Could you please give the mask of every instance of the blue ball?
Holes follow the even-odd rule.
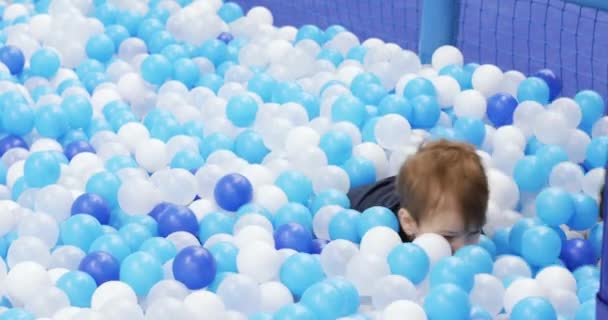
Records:
[[[396,215],[392,211],[385,207],[375,206],[367,209],[362,212],[357,222],[357,228],[359,235],[361,238],[371,229],[378,226],[384,226],[393,229],[395,232],[399,232],[399,224]]]
[[[190,57],[188,56],[190,55],[186,51],[183,46],[176,44],[169,44],[161,50],[161,54],[166,57],[169,61],[173,62],[179,59],[186,58]]]
[[[541,190],[547,183],[548,177],[540,160],[537,156],[525,156],[525,157],[517,161],[513,170],[513,177],[520,190],[526,192],[536,192]]]
[[[220,8],[217,13],[218,15],[224,22],[229,23],[234,21],[242,17],[243,17],[243,11],[241,7],[237,4],[233,2],[225,2]]]
[[[115,173],[121,169],[128,168],[137,168],[138,166],[136,161],[130,156],[115,156],[111,158],[106,162],[106,169],[112,173]]]
[[[358,211],[353,210],[349,209],[345,209],[336,213],[330,222],[329,227],[329,235],[332,240],[341,239],[347,240],[355,243],[359,243],[361,239],[358,232],[357,227],[357,221],[360,214]]]
[[[529,77],[521,82],[518,88],[517,95],[517,99],[520,103],[526,101],[534,101],[539,103],[545,105],[549,102],[550,96],[550,89],[546,82],[540,78],[534,77]]]
[[[344,95],[337,98],[333,104],[331,108],[331,121],[336,122],[345,121],[350,122],[359,128],[364,122],[366,117],[366,109],[364,104],[357,97],[348,95]]]
[[[392,249],[388,256],[387,261],[390,268],[391,274],[400,275],[410,280],[413,284],[418,285],[424,280],[428,273],[430,266],[430,259],[424,250],[415,244],[411,243],[404,243]]]
[[[102,251],[95,252],[92,252],[86,255],[79,264],[79,270],[88,274],[93,278],[98,286],[106,282],[119,280],[120,266],[120,262],[109,253]]]
[[[122,11],[118,13],[116,19],[116,23],[121,25],[125,27],[129,32],[132,36],[136,35],[139,25],[144,17],[139,13],[135,11],[131,10],[125,10],[127,11]]]
[[[217,94],[220,88],[221,88],[224,83],[224,79],[221,77],[214,73],[210,73],[206,74],[201,74],[198,84],[197,82],[197,86],[208,88]]]
[[[68,131],[69,129],[68,117],[64,110],[58,106],[54,105],[41,106],[36,110],[35,121],[35,127],[39,134],[45,137],[56,139],[60,137]]]
[[[7,45],[0,48],[0,62],[7,66],[11,74],[14,75],[21,73],[23,69],[25,62],[25,58],[21,50],[17,47],[9,45]]]
[[[135,292],[139,296],[146,296],[153,286],[164,278],[164,273],[163,266],[156,257],[148,253],[139,251],[132,254],[125,258],[120,267],[120,281],[129,285]]]
[[[411,105],[408,100],[403,97],[393,94],[389,94],[382,99],[379,104],[378,107],[379,114],[380,116],[388,114],[396,114],[400,115],[409,120],[412,119],[413,113],[413,109]]]
[[[508,235],[508,242],[512,251],[520,255],[522,251],[523,241],[523,236],[526,231],[533,227],[537,226],[541,226],[543,224],[539,220],[530,218],[524,218],[517,221],[511,228]]]
[[[600,288],[599,282],[597,281],[589,281],[579,284],[579,286],[577,292],[577,298],[578,296],[580,303],[584,303],[588,301],[593,301],[595,300]]]
[[[454,129],[468,142],[478,147],[482,145],[485,137],[485,125],[481,119],[466,117],[461,117],[456,120],[454,124]]]
[[[102,72],[93,72],[95,73],[90,73],[85,76],[83,80],[83,83],[85,87],[90,94],[94,94],[93,93],[97,87],[103,83],[110,82],[110,80],[106,74]]]
[[[316,26],[312,25],[303,25],[298,31],[296,35],[296,43],[306,39],[312,40],[316,42],[320,45],[324,44],[327,40],[325,32]]]
[[[60,224],[60,236],[61,242],[65,245],[72,245],[80,248],[85,251],[87,251],[93,242],[102,234],[101,225],[98,220],[92,216],[83,214],[81,215],[76,215],[72,216]]]
[[[87,308],[91,306],[91,298],[97,286],[96,280],[90,274],[80,271],[69,271],[57,280],[56,287],[62,290],[67,295],[72,306],[82,308]]]
[[[247,130],[240,133],[236,138],[234,142],[234,150],[236,155],[244,159],[250,163],[254,164],[258,164],[262,162],[264,158],[270,151],[264,143],[263,139],[259,133],[253,130]]]
[[[368,85],[373,84],[381,85],[382,83],[380,79],[376,74],[367,72],[363,72],[355,76],[351,82],[350,88],[352,92],[356,95],[362,94]]]
[[[431,289],[424,302],[424,309],[429,319],[469,320],[469,318],[471,307],[469,300],[468,294],[458,286],[451,284],[442,284]]]
[[[228,242],[220,242],[211,246],[209,250],[213,257],[216,262],[217,270],[218,273],[227,272],[231,272],[236,273],[238,272],[236,259],[239,251],[238,247],[232,243]]]
[[[218,35],[217,39],[227,44],[231,42],[234,38],[234,37],[231,33],[225,32],[223,32]]]
[[[243,205],[251,201],[253,194],[253,189],[251,184],[247,178],[239,174],[227,174],[217,182],[214,189],[214,196],[217,203],[222,209],[229,211],[235,211]]]
[[[195,236],[197,235],[199,226],[195,215],[188,207],[175,205],[168,207],[168,209],[158,216],[158,231],[160,236],[165,237],[175,232],[182,231],[190,233]]]
[[[538,158],[541,162],[546,171],[550,171],[552,167],[556,165],[561,162],[568,161],[568,156],[566,152],[562,147],[554,145],[545,145],[538,150],[536,154]]]
[[[201,243],[205,243],[211,236],[216,234],[223,233],[232,234],[234,225],[236,221],[234,217],[226,213],[220,212],[213,212],[204,216],[200,223],[199,228],[199,232],[198,237]]]
[[[603,168],[608,162],[608,136],[599,136],[591,139],[591,143],[588,144],[586,151],[586,162],[593,168]]]
[[[562,248],[562,240],[553,229],[545,226],[536,226],[530,228],[523,233],[521,254],[531,265],[541,267],[550,265],[556,262],[560,255],[560,252]]]
[[[175,44],[176,42],[175,38],[169,32],[164,30],[161,30],[154,33],[149,39],[147,43],[148,47],[150,53],[155,54],[160,54],[164,48],[172,44]]]
[[[336,319],[342,316],[346,316],[348,314],[342,314],[343,298],[335,287],[328,283],[321,282],[315,284],[307,289],[303,294],[299,302],[303,305],[307,307],[316,314],[319,320],[331,320]]]
[[[605,111],[605,104],[603,99],[597,92],[590,90],[585,90],[578,93],[574,98],[580,107],[582,114],[582,119],[578,127],[588,132],[591,132],[591,129],[594,123],[604,115]]]
[[[104,34],[97,34],[88,39],[85,49],[88,57],[97,60],[101,62],[107,62],[111,58],[114,53],[116,49],[114,41],[108,35]]]
[[[357,93],[356,95],[364,104],[368,105],[377,106],[387,95],[386,89],[380,84],[371,83],[366,85],[361,93]]]
[[[604,222],[603,221],[601,222],[596,224],[591,230],[588,237],[588,240],[593,248],[597,257],[601,257],[601,254],[603,242],[603,226]]]
[[[168,59],[163,56],[159,54],[152,54],[144,59],[141,66],[141,72],[143,79],[152,84],[160,85],[169,79],[172,75],[173,71],[173,67],[171,63]]]
[[[173,243],[165,238],[159,237],[155,237],[147,239],[143,242],[139,249],[140,251],[149,253],[154,256],[163,264],[170,260],[174,258],[177,253],[177,249]]]
[[[60,164],[55,156],[50,152],[39,151],[31,154],[28,157],[25,161],[24,168],[24,179],[28,186],[38,188],[46,186],[54,183],[59,179],[61,172]]]
[[[280,280],[290,291],[295,297],[301,297],[305,290],[314,284],[322,280],[325,276],[319,260],[313,256],[305,253],[298,253],[290,256],[286,260],[282,265],[280,269]]]
[[[247,95],[239,95],[230,98],[226,107],[226,113],[227,117],[235,126],[240,127],[248,127],[252,125],[255,120],[258,109],[258,104],[251,96]]]
[[[86,141],[79,140],[73,142],[69,144],[65,147],[64,152],[65,156],[70,160],[78,154],[87,152],[90,153],[95,153],[95,150],[91,144],[90,144]]]
[[[4,155],[7,151],[13,148],[23,148],[27,150],[29,149],[29,147],[26,141],[22,138],[18,136],[12,135],[8,135],[0,139],[0,156]]]
[[[358,156],[353,156],[344,163],[342,167],[348,175],[350,180],[350,187],[353,188],[373,183],[376,181],[376,169],[372,161]]]
[[[535,202],[536,212],[539,218],[545,223],[550,226],[558,226],[564,224],[566,224],[575,213],[575,203],[569,193],[557,188],[546,188],[538,194]]]
[[[30,70],[34,76],[39,76],[45,78],[50,78],[56,74],[60,67],[60,57],[57,52],[52,49],[48,48],[41,48],[33,53],[30,59]]]
[[[274,184],[280,188],[286,195],[289,201],[303,204],[308,203],[309,199],[313,193],[313,188],[312,181],[305,175],[297,171],[292,171],[288,170],[282,172],[276,179]]]
[[[473,288],[474,280],[474,274],[472,266],[462,258],[458,257],[447,257],[440,260],[431,268],[430,277],[430,284],[432,288],[446,284],[452,284],[457,286],[468,293]]]
[[[405,87],[403,94],[406,99],[412,100],[420,96],[436,96],[437,94],[435,87],[431,81],[421,77],[419,77],[409,81]]]
[[[466,69],[461,66],[457,65],[449,65],[442,68],[439,72],[439,76],[449,76],[455,79],[459,84],[462,91],[472,89],[472,71]]]
[[[179,168],[194,172],[204,165],[204,161],[198,152],[196,152],[189,150],[183,150],[177,152],[173,157],[170,164],[171,168]]]
[[[318,53],[318,54],[316,58],[318,60],[325,60],[330,62],[336,67],[338,67],[343,60],[344,59],[342,55],[339,51],[331,49],[325,48]]]
[[[509,94],[505,93],[498,93],[488,99],[487,106],[487,115],[490,121],[497,127],[507,125],[513,124],[513,114],[518,104],[518,102],[514,97]]]
[[[528,297],[519,301],[513,308],[509,319],[516,320],[557,320],[557,314],[551,303],[544,298],[540,297]]]
[[[310,210],[314,215],[321,207],[329,205],[336,205],[340,206],[344,208],[350,208],[350,201],[346,194],[337,190],[333,189],[326,189],[316,194],[312,199],[309,205]]]
[[[275,86],[272,95],[271,101],[277,103],[282,104],[294,101],[298,99],[301,95],[303,91],[302,86],[295,82],[288,81],[286,82],[278,82]]]
[[[203,43],[200,47],[197,52],[199,56],[207,58],[210,61],[216,66],[218,66],[227,59],[228,52],[228,48],[226,44],[222,41],[215,39],[209,39]]]
[[[122,226],[119,230],[119,234],[125,241],[133,251],[138,250],[145,241],[154,236],[148,227],[137,223],[129,223]]]
[[[137,31],[137,37],[147,43],[150,42],[152,36],[157,32],[162,31],[164,27],[163,23],[159,20],[155,18],[145,18],[140,24]]]
[[[296,223],[308,229],[308,230],[312,230],[312,215],[309,209],[305,206],[299,203],[289,202],[277,210],[273,217],[273,224],[276,230],[282,225],[289,223]]]
[[[475,274],[484,273],[491,274],[493,269],[493,258],[491,254],[484,248],[480,246],[474,245],[471,245],[460,248],[455,254],[455,256],[463,259],[469,266]]]
[[[581,305],[577,311],[574,319],[577,320],[595,320],[596,318],[596,308],[597,310],[595,298],[593,299],[581,304]]]
[[[88,252],[104,251],[110,254],[120,262],[122,262],[127,256],[131,254],[131,250],[127,243],[117,234],[104,234],[95,240],[91,245]]]
[[[229,137],[223,134],[219,133],[212,133],[206,137],[202,140],[199,146],[199,150],[203,158],[206,159],[209,155],[215,151],[222,150],[227,150],[232,151],[234,148],[234,141]]]
[[[410,101],[413,107],[413,111],[412,118],[410,122],[414,128],[430,128],[434,127],[437,123],[440,117],[441,109],[435,97],[431,96],[420,95],[414,98]]]
[[[548,69],[542,69],[533,74],[533,76],[541,79],[545,81],[548,86],[550,91],[550,95],[549,99],[551,101],[558,97],[562,89],[562,84],[561,80],[552,70]]]
[[[571,198],[573,202],[574,206],[574,213],[570,219],[567,223],[570,228],[574,230],[584,231],[593,227],[597,223],[599,216],[599,207],[597,202],[591,197],[585,194],[581,193],[577,193],[575,194],[571,194]]]
[[[255,73],[249,80],[247,84],[247,89],[252,92],[256,93],[264,101],[270,101],[276,82],[272,77],[265,73]]]
[[[311,254],[320,255],[323,250],[328,243],[329,243],[329,240],[319,239],[315,239],[312,241],[312,245]]]
[[[108,224],[111,212],[110,206],[108,204],[101,196],[93,193],[84,193],[76,198],[72,205],[71,210],[71,215],[83,214],[87,214],[92,216],[98,220],[102,224]]]
[[[211,253],[206,249],[200,246],[189,246],[180,251],[174,259],[172,269],[176,280],[181,282],[187,287],[192,290],[196,290],[201,289],[211,284],[215,277],[216,273],[216,263]]]
[[[173,67],[173,78],[178,81],[190,88],[194,87],[198,82],[200,78],[200,72],[197,65],[191,60],[187,58],[181,58],[174,62]]]
[[[324,133],[320,140],[319,147],[323,150],[327,157],[329,165],[341,165],[345,162],[351,157],[352,153],[353,146],[351,137],[347,134],[341,131],[335,130],[331,130],[325,133]]]
[[[275,320],[318,320],[317,315],[311,310],[307,307],[299,303],[289,304],[282,307],[275,313],[272,319]]]
[[[565,264],[567,268],[571,271],[583,266],[588,265],[593,265],[597,262],[597,258],[595,255],[595,251],[590,241],[582,239],[571,239],[566,241],[561,251],[560,258]]]
[[[301,92],[294,101],[300,104],[305,108],[308,115],[309,119],[313,119],[319,117],[320,111],[320,105],[319,98],[306,92]]]
[[[299,252],[310,253],[311,251],[313,236],[311,230],[299,224],[290,222],[279,226],[274,232],[274,236],[276,249],[282,249],[286,248],[295,250]]]
[[[360,305],[360,299],[359,294],[354,284],[348,280],[342,277],[333,277],[325,281],[334,287],[339,292],[342,297],[342,308],[338,311],[343,315],[350,315],[355,313],[359,309]]]
[[[7,133],[17,135],[25,135],[29,133],[34,127],[35,121],[35,112],[31,107],[26,104],[22,103],[18,103],[8,108],[5,108],[2,117],[2,126],[6,131]]]

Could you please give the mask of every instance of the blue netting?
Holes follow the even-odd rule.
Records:
[[[608,13],[556,0],[505,0],[495,1],[473,0],[461,0],[461,23],[458,43],[468,62],[490,63],[495,64],[505,70],[515,69],[528,74],[545,67],[553,69],[562,77],[564,85],[563,95],[572,95],[582,89],[593,89],[608,97]],[[421,0],[296,0],[288,1],[266,0],[236,0],[246,10],[257,5],[265,6],[273,12],[276,24],[280,26],[287,25],[300,26],[306,24],[313,24],[324,27],[340,23],[363,39],[375,37],[398,44],[410,50],[417,50]]]

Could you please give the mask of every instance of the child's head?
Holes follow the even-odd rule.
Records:
[[[400,224],[403,231],[409,238],[414,238],[423,233],[435,233],[444,236],[450,243],[454,251],[465,245],[477,243],[483,226],[486,221],[486,212],[489,194],[487,178],[480,158],[472,146],[464,143],[452,142],[441,140],[426,144],[415,154],[408,158],[401,168],[397,180],[397,185],[401,206],[398,215]]]

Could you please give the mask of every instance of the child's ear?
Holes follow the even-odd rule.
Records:
[[[418,226],[415,220],[411,215],[407,209],[401,208],[400,208],[398,212],[398,215],[399,223],[401,227],[404,232],[408,237],[409,238],[413,238],[418,232]]]

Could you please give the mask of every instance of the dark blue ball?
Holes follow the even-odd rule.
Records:
[[[29,149],[28,144],[21,137],[12,135],[8,135],[0,140],[0,156],[1,156],[9,150],[13,148],[20,148]]]
[[[73,203],[71,209],[71,215],[82,214],[88,214],[96,218],[100,223],[105,225],[109,223],[111,213],[111,209],[107,202],[99,195],[94,193],[82,193]]]
[[[79,266],[79,270],[91,275],[95,280],[98,286],[106,282],[117,280],[119,279],[120,263],[117,259],[108,253],[103,251],[96,251],[90,253],[83,258]]]
[[[7,66],[13,76],[22,72],[25,62],[25,58],[21,50],[14,46],[8,45],[0,48],[0,61]]]
[[[560,259],[564,262],[566,266],[569,270],[573,271],[582,266],[587,265],[593,265],[597,262],[597,258],[594,251],[593,246],[588,240],[580,239],[571,239],[566,241],[561,250]]]
[[[311,231],[307,228],[297,223],[288,223],[280,225],[275,231],[274,234],[276,249],[280,249],[287,248],[295,250],[299,252],[307,253],[311,253],[313,239]]]
[[[312,247],[311,254],[320,254],[324,248],[329,242],[328,240],[318,239],[314,239],[312,243]]]
[[[512,124],[513,120],[513,114],[518,104],[517,100],[509,94],[505,93],[498,93],[488,99],[487,106],[487,114],[490,121],[497,127]]]
[[[199,225],[195,215],[188,207],[176,205],[171,205],[158,217],[158,231],[160,236],[165,237],[174,232],[183,231],[190,233],[196,237],[198,234]]]
[[[71,143],[67,145],[64,151],[65,156],[69,159],[71,160],[77,154],[86,152],[95,153],[95,150],[92,145],[85,141],[79,140],[77,141],[71,142]]]
[[[221,41],[222,41],[227,44],[233,40],[234,38],[232,34],[227,32],[223,32],[216,38]]]
[[[185,248],[178,253],[174,259],[172,269],[174,275],[176,280],[181,282],[189,288],[194,290],[204,288],[213,282],[216,272],[216,263],[211,253],[203,247],[199,246],[191,246]]]
[[[562,84],[561,80],[552,70],[548,69],[543,69],[538,71],[531,76],[539,78],[545,81],[548,86],[550,90],[550,101],[555,99],[561,92],[562,88]]]
[[[147,214],[151,217],[158,222],[159,220],[160,215],[168,210],[169,207],[173,205],[167,202],[162,202],[158,204]]]
[[[222,209],[233,212],[239,209],[243,205],[251,201],[253,194],[253,187],[247,178],[242,175],[234,173],[226,175],[217,182],[214,191],[214,196],[217,203]]]

